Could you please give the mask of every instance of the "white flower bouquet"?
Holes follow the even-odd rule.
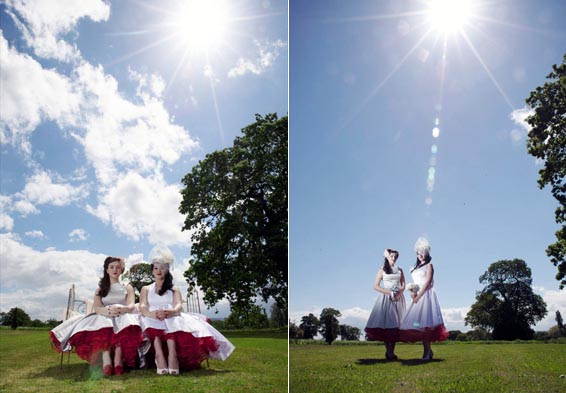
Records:
[[[416,295],[420,289],[418,285],[414,283],[410,283],[409,285],[408,283],[407,289]]]
[[[399,288],[396,286],[394,286],[390,289],[391,291],[390,297],[393,302],[397,301],[396,296],[399,292]]]

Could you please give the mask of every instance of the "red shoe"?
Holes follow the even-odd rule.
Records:
[[[114,371],[115,375],[119,376],[124,374],[124,371],[123,366],[119,365],[118,365],[114,367]]]
[[[113,375],[114,371],[112,365],[111,364],[103,366],[103,373],[105,376],[109,376]]]

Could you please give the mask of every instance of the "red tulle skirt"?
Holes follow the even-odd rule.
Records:
[[[376,341],[391,342],[395,342],[399,341],[400,330],[397,328],[386,329],[382,328],[365,328],[366,334],[369,340]]]
[[[214,352],[218,350],[218,345],[213,337],[195,337],[190,333],[182,331],[167,333],[163,330],[148,328],[143,332],[148,338],[152,345],[150,352],[150,358],[155,357],[154,346],[154,341],[157,337],[164,341],[169,340],[175,341],[176,345],[176,350],[180,368],[185,370],[199,368],[201,363],[210,357],[209,353]],[[166,344],[162,346],[166,358],[168,353]],[[147,364],[153,364],[149,362]]]
[[[442,324],[437,326],[429,328],[416,329],[402,330],[399,331],[399,341],[406,342],[418,342],[420,341],[437,342],[445,340],[448,338],[449,334],[444,325]]]
[[[123,364],[129,367],[135,367],[139,348],[143,339],[140,327],[132,325],[125,328],[115,335],[112,328],[104,328],[94,331],[81,331],[76,333],[69,339],[69,343],[74,349],[77,355],[82,359],[87,361],[92,364],[99,364],[99,354],[104,351],[109,351],[113,352],[115,348],[120,347],[122,351],[122,360]],[[54,349],[61,353],[61,344],[51,331],[50,336]]]

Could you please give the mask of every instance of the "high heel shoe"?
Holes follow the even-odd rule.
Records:
[[[433,359],[433,351],[431,350],[429,351],[423,355],[422,360],[428,361]]]
[[[179,369],[170,369],[172,368],[168,369],[169,374],[171,375],[175,375],[175,376],[179,375]]]
[[[122,365],[118,365],[114,367],[114,371],[115,375],[119,376],[124,374],[124,369]]]
[[[167,375],[169,371],[169,369],[167,368],[160,369],[157,364],[157,360],[155,362],[158,376],[159,375]]]
[[[113,375],[114,371],[112,365],[110,364],[108,364],[103,366],[103,373],[105,376],[109,376]]]

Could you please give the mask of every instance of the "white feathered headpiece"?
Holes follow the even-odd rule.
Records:
[[[151,264],[162,264],[167,265],[168,269],[173,269],[174,258],[173,254],[169,248],[163,243],[157,243],[154,247],[150,252],[149,256],[149,260]]]
[[[418,251],[425,252],[426,254],[430,254],[430,246],[427,239],[423,237],[419,237],[416,242],[414,247],[415,251],[416,252],[420,252]]]

